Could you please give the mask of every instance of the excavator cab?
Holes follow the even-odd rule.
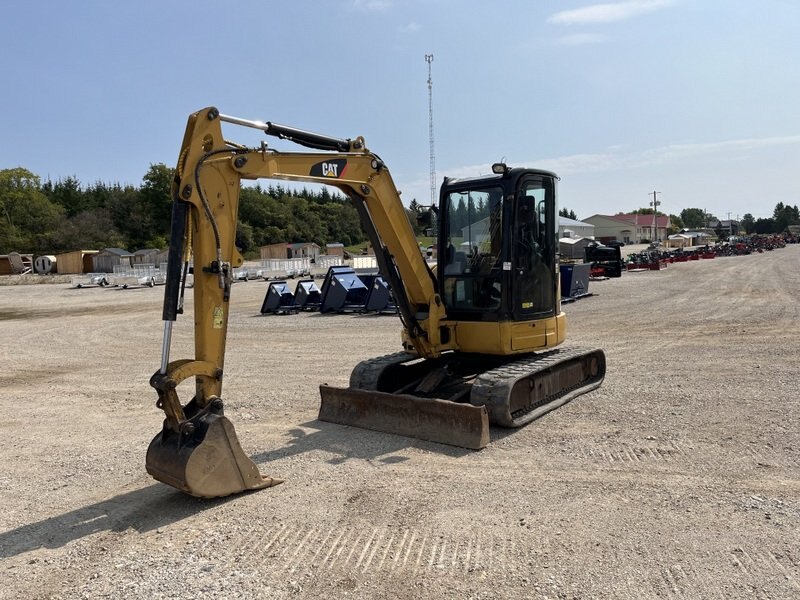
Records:
[[[556,203],[556,175],[550,172],[528,169],[508,169],[503,163],[495,166],[496,176],[462,180],[446,179],[441,189],[439,213],[440,241],[438,268],[440,292],[449,318],[461,321],[524,321],[554,317],[560,310],[556,277],[557,210]]]

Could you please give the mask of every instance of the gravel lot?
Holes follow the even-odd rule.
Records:
[[[160,364],[162,289],[72,289],[66,284],[0,286],[2,450],[0,477],[0,598],[585,598],[787,599],[800,597],[800,412],[798,408],[800,245],[765,253],[676,264],[661,272],[626,273],[621,279],[590,283],[593,296],[567,305],[570,343],[604,347],[609,361],[604,386],[518,431],[493,430],[490,447],[476,452],[316,421],[319,382],[344,386],[356,361],[399,349],[399,320],[384,316],[257,316],[267,286],[254,281],[235,284],[224,395],[242,445],[265,473],[287,480],[278,487],[215,501],[193,499],[149,478],[143,466],[147,446],[163,419],[147,380]],[[172,358],[192,357],[191,317],[178,322]]]

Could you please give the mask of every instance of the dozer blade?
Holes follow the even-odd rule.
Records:
[[[262,476],[257,466],[243,452],[232,424],[226,417],[211,413],[206,413],[184,423],[183,434],[177,433],[166,427],[151,441],[146,458],[146,470],[156,479],[194,496],[208,498],[227,496],[247,490],[255,490],[278,485],[283,480]]]
[[[345,389],[320,385],[321,405],[319,415],[319,420],[401,435],[471,449],[481,449],[490,442],[488,413],[484,407],[432,398],[423,398],[415,396],[349,388]]]

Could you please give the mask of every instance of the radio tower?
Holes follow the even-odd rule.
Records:
[[[435,164],[434,139],[433,117],[432,96],[432,83],[431,66],[434,57],[433,54],[425,54],[425,60],[428,65],[428,78],[427,82],[429,95],[429,139],[430,161],[430,204],[432,207],[435,203],[436,177]]]

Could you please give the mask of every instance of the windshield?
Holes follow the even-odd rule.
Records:
[[[490,256],[496,260],[500,258],[502,222],[502,189],[498,188],[452,192],[448,199],[447,239],[448,257],[446,264],[453,264],[457,260],[463,263],[462,270],[474,269],[481,262],[486,262]]]
[[[445,302],[449,307],[460,309],[494,308],[500,305],[500,292],[502,260],[503,191],[501,187],[452,191],[447,197],[446,238],[444,265],[445,287]]]

